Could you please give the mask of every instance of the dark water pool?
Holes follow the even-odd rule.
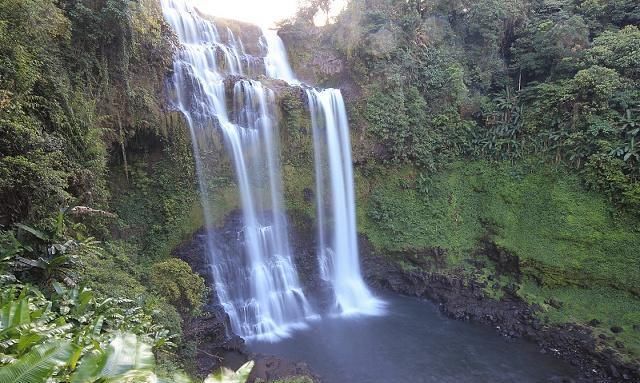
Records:
[[[309,329],[298,332],[291,338],[275,343],[253,343],[248,346],[253,352],[281,357],[294,361],[304,361],[327,383],[457,383],[508,382],[531,383],[561,381],[559,377],[576,377],[576,371],[569,365],[548,355],[541,354],[535,344],[520,340],[509,340],[500,336],[491,328],[471,323],[452,320],[442,316],[433,304],[413,298],[386,295],[387,315],[379,317],[342,318],[327,318],[311,324]]]

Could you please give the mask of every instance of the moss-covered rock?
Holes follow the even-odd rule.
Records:
[[[379,165],[359,168],[356,177],[359,229],[372,243],[375,253],[388,255],[406,269],[429,270],[459,275],[484,284],[486,296],[500,299],[506,287],[528,302],[542,306],[541,316],[556,324],[571,322],[586,325],[594,317],[610,326],[615,324],[625,329],[631,329],[640,310],[640,298],[638,293],[640,261],[635,250],[640,247],[640,232],[629,223],[630,218],[616,211],[615,207],[598,194],[586,191],[580,184],[578,178],[561,169],[534,163],[515,166],[507,163],[469,162],[454,164],[449,170],[433,174],[424,174],[410,167],[388,168]],[[640,345],[638,332],[626,331],[602,342],[604,348],[621,339],[626,346],[616,352],[628,359],[638,358]],[[437,262],[427,249],[442,249],[445,253],[444,262]]]

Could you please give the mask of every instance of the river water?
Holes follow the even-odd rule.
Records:
[[[253,342],[248,345],[251,351],[260,354],[273,355],[294,361],[303,361],[327,383],[484,383],[516,383],[560,382],[565,377],[574,379],[578,372],[568,364],[549,355],[541,354],[535,344],[526,341],[503,338],[491,328],[483,325],[453,320],[442,316],[434,304],[414,298],[395,296],[383,296],[388,305],[385,316],[340,317],[326,318],[310,324],[309,328],[296,333],[291,337],[275,343]]]

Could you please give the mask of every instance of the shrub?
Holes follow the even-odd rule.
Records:
[[[151,270],[150,279],[151,286],[159,292],[173,305],[183,314],[198,312],[202,308],[205,298],[207,290],[203,278],[193,272],[187,263],[179,259],[173,258],[153,265]]]

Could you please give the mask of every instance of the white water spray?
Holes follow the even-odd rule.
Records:
[[[318,257],[322,277],[332,284],[335,297],[335,313],[343,315],[377,315],[383,312],[384,303],[372,295],[363,280],[360,269],[356,227],[355,197],[348,122],[344,102],[340,91],[336,89],[307,90],[313,127],[316,187],[317,217],[319,246]]]
[[[172,85],[174,104],[184,115],[190,127],[200,191],[208,234],[213,227],[208,185],[206,154],[215,151],[215,133],[221,130],[234,168],[242,206],[243,230],[237,235],[244,248],[244,254],[228,254],[217,252],[212,235],[207,235],[207,247],[218,300],[229,316],[233,331],[247,339],[277,340],[290,334],[290,330],[305,326],[306,321],[316,317],[303,292],[292,257],[288,236],[288,223],[284,212],[278,129],[273,91],[251,78],[264,75],[302,86],[290,68],[283,43],[274,31],[263,30],[260,44],[265,57],[258,57],[247,54],[243,43],[228,27],[221,36],[214,23],[201,16],[186,0],[161,0],[164,16],[176,32],[182,47],[175,58]],[[318,90],[308,89],[307,93],[313,125],[319,245],[318,258],[322,277],[331,284],[335,297],[334,313],[342,315],[380,314],[384,304],[370,293],[361,276],[357,242],[354,191],[348,123],[342,95],[337,89]],[[244,78],[234,80],[232,101],[226,99],[225,79],[232,75]]]
[[[185,0],[161,0],[165,18],[176,31],[182,47],[174,61],[173,87],[175,104],[185,116],[190,127],[206,224],[211,229],[211,210],[207,185],[206,165],[202,159],[205,153],[212,150],[213,137],[216,127],[222,131],[234,166],[241,199],[244,227],[241,234],[246,256],[216,253],[213,241],[209,235],[207,243],[218,299],[230,318],[234,332],[246,338],[274,340],[287,336],[291,329],[304,326],[306,320],[315,316],[303,292],[292,260],[287,232],[287,221],[283,210],[279,156],[278,134],[274,108],[275,102],[273,93],[257,81],[243,80],[236,82],[233,91],[233,109],[227,111],[224,80],[226,76],[249,74],[256,71],[256,58],[246,54],[242,43],[228,28],[226,41],[222,40],[215,25],[202,17]]]
[[[282,41],[275,31],[267,29],[263,29],[263,36],[264,42],[267,52],[265,59],[266,72],[269,77],[284,80],[291,84],[301,84],[295,77],[289,63],[284,45]]]

